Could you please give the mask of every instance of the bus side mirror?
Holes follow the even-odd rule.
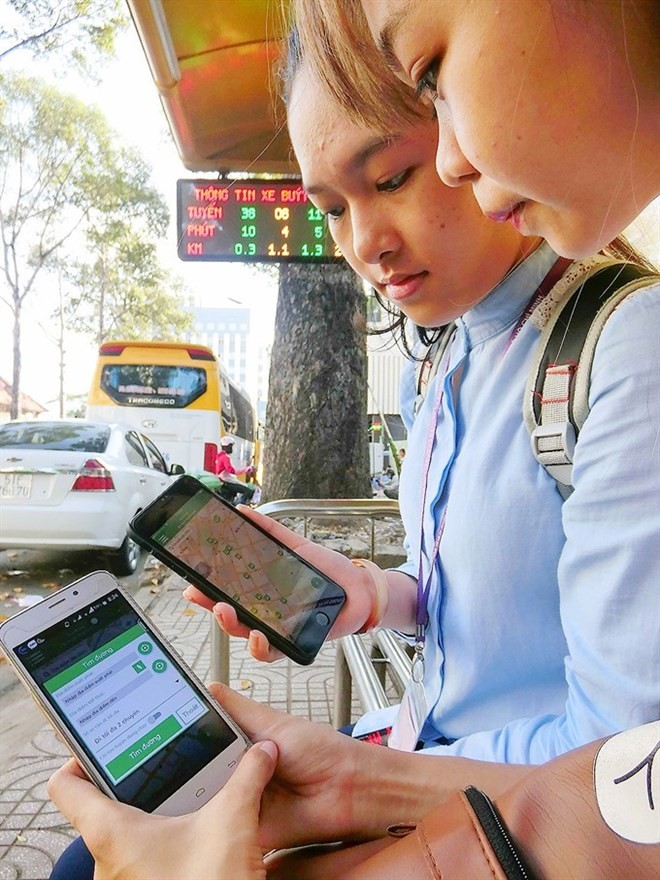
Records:
[[[178,464],[171,464],[169,470],[169,474],[174,476],[175,475],[181,475],[185,473],[185,469],[182,465]]]

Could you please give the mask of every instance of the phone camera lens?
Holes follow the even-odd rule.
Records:
[[[78,595],[78,591],[76,590],[74,590],[73,593],[74,596],[77,596]]]

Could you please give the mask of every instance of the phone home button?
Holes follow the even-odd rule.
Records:
[[[204,794],[205,794],[206,790],[205,788],[199,788],[195,793],[195,797],[199,798],[200,797]]]
[[[321,626],[326,627],[329,623],[329,619],[328,615],[321,611],[318,611],[315,616],[316,622]]]

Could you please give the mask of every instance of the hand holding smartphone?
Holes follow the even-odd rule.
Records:
[[[166,880],[170,878],[235,878],[262,880],[264,871],[260,867],[263,858],[259,822],[262,795],[276,767],[277,747],[273,742],[260,742],[246,751],[231,779],[203,808],[181,817],[174,818],[136,813],[134,808],[109,799],[84,777],[80,768],[69,762],[54,773],[48,784],[49,795],[59,810],[81,834],[94,860],[94,877],[130,880]],[[62,877],[64,869],[60,863],[58,876]],[[89,876],[84,870],[75,876]],[[67,861],[70,866],[72,858],[70,853]]]
[[[213,600],[230,603],[243,623],[264,633],[271,644],[293,660],[304,665],[312,663],[347,599],[344,590],[332,580],[283,544],[268,534],[199,481],[184,474],[133,519],[129,528],[132,537],[154,555]]]
[[[138,607],[107,572],[99,571],[79,580],[0,624],[0,645],[30,693],[64,739],[91,779],[110,797],[148,811],[170,816],[193,812],[209,800],[227,782],[249,742],[238,726],[230,719]]]

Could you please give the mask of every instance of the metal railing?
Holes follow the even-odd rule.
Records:
[[[260,506],[257,510],[278,520],[289,517],[303,518],[303,536],[307,537],[308,521],[313,518],[345,519],[350,518],[370,518],[370,555],[373,559],[375,546],[375,521],[390,516],[400,517],[399,504],[397,500],[380,498],[370,499],[359,499],[302,499],[273,501]]]
[[[366,650],[365,637],[351,635],[338,639],[335,666],[335,686],[333,712],[333,724],[337,729],[350,724],[352,711],[352,691],[354,687],[363,712],[389,707],[391,703],[385,691],[385,675],[387,671],[397,696],[400,700],[410,676],[412,661],[407,649],[391,631],[386,629],[375,629],[371,637],[371,651]]]
[[[362,638],[356,635],[347,636],[338,640],[335,668],[335,690],[333,722],[337,728],[350,723],[353,686],[364,712],[390,705],[384,687],[386,666],[396,692],[401,695],[410,671],[410,659],[401,643],[388,630],[376,630],[373,635],[371,655]],[[292,518],[303,520],[303,535],[307,537],[309,521],[313,519],[333,519],[340,520],[366,518],[370,523],[370,558],[375,556],[375,526],[377,521],[389,517],[399,517],[399,505],[397,500],[377,498],[373,499],[298,499],[273,501],[260,506],[257,510],[277,520]],[[211,620],[211,677],[228,684],[229,678],[229,637],[218,628],[216,622]]]

